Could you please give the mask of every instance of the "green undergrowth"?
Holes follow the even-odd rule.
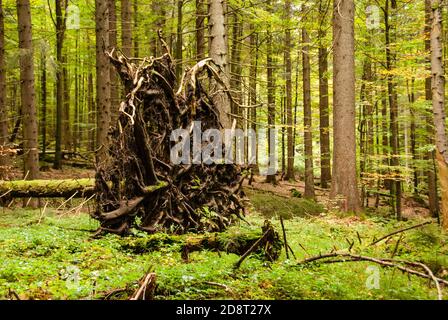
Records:
[[[279,215],[284,216],[287,239],[296,256],[286,259],[284,249],[278,261],[270,263],[254,257],[248,257],[237,271],[232,267],[240,259],[238,255],[206,250],[189,254],[189,261],[185,262],[181,255],[181,245],[189,235],[173,236],[162,234],[151,236],[135,231],[132,236],[124,238],[112,235],[94,240],[90,239],[91,233],[99,225],[85,214],[58,216],[56,212],[48,209],[43,216],[39,210],[0,210],[0,298],[8,299],[10,290],[18,294],[21,299],[99,299],[114,289],[125,288],[135,289],[139,280],[151,267],[157,275],[156,299],[435,299],[438,293],[428,280],[404,274],[396,269],[376,267],[370,263],[362,262],[298,265],[296,261],[333,250],[346,250],[351,246],[351,252],[375,257],[404,259],[424,262],[440,277],[448,278],[448,237],[441,232],[436,224],[405,232],[398,245],[399,234],[374,246],[369,246],[372,241],[395,230],[421,222],[417,221],[398,222],[384,218],[366,217],[343,217],[320,210],[310,211],[320,206],[307,202],[305,215],[294,211],[304,199],[281,199],[282,204],[272,204],[269,216],[276,229],[281,233]],[[243,222],[227,231],[229,241],[238,233],[258,232],[267,215],[262,216],[252,210],[247,219],[251,226]],[[266,202],[279,200],[266,197],[266,193],[250,193],[255,210],[262,211],[260,206],[268,206]],[[379,273],[379,288],[368,288],[368,284],[373,271]],[[444,297],[448,298],[448,290],[444,289]],[[148,250],[151,246],[158,249]]]

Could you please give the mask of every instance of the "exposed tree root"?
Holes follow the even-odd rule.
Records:
[[[175,165],[170,163],[170,151],[175,142],[169,141],[172,131],[179,128],[191,130],[193,121],[201,121],[203,131],[210,128],[221,130],[218,112],[210,98],[214,93],[215,88],[207,88],[209,81],[200,81],[201,77],[207,79],[212,78],[219,82],[216,67],[210,59],[203,60],[186,72],[177,90],[173,61],[168,53],[158,58],[150,58],[141,60],[133,59],[112,52],[109,55],[120,76],[127,94],[120,107],[120,114],[117,124],[109,134],[110,142],[107,147],[108,160],[98,164],[96,177],[97,209],[92,215],[102,223],[98,234],[106,231],[125,235],[132,226],[150,233],[165,231],[172,233],[223,231],[234,221],[244,214],[241,185],[244,178],[242,168],[236,165],[226,164],[187,164]],[[144,191],[148,188],[165,182],[166,187],[150,193]]]

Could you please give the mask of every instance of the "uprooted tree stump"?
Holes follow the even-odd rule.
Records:
[[[170,163],[170,151],[175,142],[169,141],[172,131],[179,128],[190,130],[194,121],[201,121],[203,131],[210,128],[222,129],[218,112],[210,97],[219,89],[213,87],[212,83],[222,83],[218,77],[217,66],[209,59],[202,61],[185,73],[177,91],[173,60],[168,52],[159,58],[131,59],[113,52],[109,55],[121,78],[126,94],[126,99],[121,103],[118,121],[109,134],[106,160],[98,164],[96,176],[97,209],[92,216],[102,224],[97,234],[105,232],[124,234],[132,227],[151,233],[162,231],[173,233],[223,231],[234,221],[244,215],[244,208],[241,201],[242,197],[243,168],[233,164],[188,164],[174,165]],[[158,186],[164,185],[151,193],[146,191],[149,186]]]

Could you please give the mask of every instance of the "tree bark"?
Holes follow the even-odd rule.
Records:
[[[220,67],[218,75],[223,79],[225,85],[229,88],[228,74],[228,63],[227,56],[228,58],[227,37],[225,23],[225,18],[224,14],[225,2],[224,0],[211,0],[209,6],[209,24],[210,48],[209,47],[210,58]],[[213,102],[217,107],[220,117],[220,121],[224,128],[230,128],[231,126],[229,114],[230,114],[230,101],[226,92],[221,92],[213,96]],[[218,88],[222,91],[225,88]]]
[[[435,160],[435,154],[433,150],[426,153],[425,158],[427,160],[429,168],[426,170],[426,174],[428,189],[428,195],[429,209],[432,216],[437,218],[439,215],[439,201],[438,197],[436,173],[434,164]],[[427,63],[428,61],[428,76],[425,80],[425,97],[427,101],[431,101],[432,105],[432,85],[430,61],[431,57],[430,58],[431,43],[430,39],[431,29],[431,16],[432,12],[431,7],[431,0],[425,0],[425,49],[428,53]],[[435,140],[435,134],[433,125],[432,106],[426,113],[425,120],[426,118],[426,128],[428,136],[427,143],[434,146]]]
[[[319,1],[319,12],[320,26],[318,34],[319,40],[318,65],[319,63],[319,104],[320,134],[320,170],[321,174],[320,183],[322,188],[328,188],[328,185],[331,180],[331,165],[330,136],[329,102],[328,68],[328,50],[324,44],[324,40],[326,36],[326,33],[324,29],[324,25],[328,8],[323,7],[323,0]]]
[[[6,82],[5,53],[4,28],[4,14],[2,0],[0,0],[0,180],[6,178],[6,167],[9,163],[8,155],[6,150],[8,142],[8,113],[6,103]]]
[[[110,77],[110,97],[111,105],[116,106],[111,112],[111,118],[114,123],[118,116],[118,107],[120,103],[120,88],[116,70],[111,64],[109,73]],[[117,25],[116,4],[116,0],[108,0],[109,12],[109,43],[108,50],[117,49],[118,45],[117,34]]]
[[[182,65],[183,55],[183,37],[182,33],[183,9],[183,0],[177,0],[177,25],[176,44],[175,57],[174,57],[176,61],[176,76],[178,80],[180,80],[182,76],[183,69]]]
[[[21,99],[23,118],[24,154],[24,174],[27,180],[33,180],[38,178],[39,172],[38,128],[37,116],[35,98],[34,71],[31,15],[30,0],[17,0],[18,29],[19,37],[20,61]]]
[[[127,57],[131,57],[132,51],[132,11],[131,0],[121,0],[121,24],[122,32],[121,36],[122,44],[122,51]]]
[[[441,205],[442,223],[444,229],[448,229],[448,146],[446,134],[445,115],[445,81],[443,61],[442,32],[442,15],[441,2],[438,0],[431,0],[432,20],[432,24],[430,40],[431,44],[431,62],[432,84],[432,99],[434,118],[435,131],[436,135],[435,139],[437,148],[437,160],[439,168],[439,173],[441,188],[441,193],[442,201]]]
[[[386,6],[384,11],[385,17],[386,54],[386,65],[389,72],[387,76],[387,82],[390,111],[390,138],[391,156],[390,165],[393,167],[394,175],[397,175],[391,183],[391,192],[394,196],[395,203],[393,208],[395,212],[397,219],[401,219],[401,179],[398,167],[400,165],[399,156],[399,140],[398,117],[398,98],[396,90],[396,85],[394,75],[390,72],[393,70],[395,62],[395,54],[392,50],[391,45],[391,38],[395,36],[396,28],[396,21],[391,23],[390,18],[392,12],[394,15],[397,8],[396,0],[391,0],[389,9],[389,0],[386,0]]]
[[[63,139],[63,132],[62,127],[64,108],[64,70],[62,66],[64,62],[63,55],[63,46],[65,31],[65,18],[64,14],[67,4],[65,0],[63,1],[55,0],[56,22],[55,29],[56,27],[56,59],[57,63],[56,76],[56,118],[55,147],[56,153],[53,165],[54,169],[62,169],[62,156],[61,158]]]
[[[339,200],[340,208],[345,211],[360,212],[359,194],[357,182],[356,161],[355,114],[355,70],[354,47],[354,12],[355,8],[353,0],[334,0],[333,18],[334,57],[333,64],[334,70],[333,79],[334,87],[333,97],[334,113],[333,120],[334,136],[333,159],[333,175],[330,198]]]
[[[311,72],[309,52],[309,46],[310,40],[307,31],[304,27],[302,31],[303,56],[302,60],[303,66],[303,94],[304,116],[304,133],[305,155],[305,198],[311,199],[315,199],[313,164],[313,152],[312,129],[312,119],[311,96]]]
[[[274,69],[272,53],[272,34],[270,30],[270,24],[267,28],[266,51],[267,73],[267,92],[268,114],[268,142],[270,139],[271,133],[275,128],[275,111],[276,107],[275,102],[275,88]],[[276,161],[276,148],[274,144],[268,143],[268,150],[270,166],[274,168],[276,167],[276,164],[272,163],[272,161]],[[277,183],[275,173],[267,174],[266,182],[270,183],[275,184]],[[266,4],[268,12],[272,12],[271,0],[267,0]]]
[[[105,53],[108,46],[108,29],[109,25],[108,16],[108,0],[95,0],[96,36],[96,89],[97,95],[96,99],[97,109],[97,145],[98,149],[97,154],[97,162],[99,163],[106,160],[107,138],[110,122],[110,112],[111,108],[110,95],[110,68],[108,58]]]
[[[294,159],[295,155],[294,148],[293,122],[292,101],[292,73],[291,52],[292,46],[291,35],[291,31],[288,26],[285,32],[285,44],[284,51],[286,83],[286,114],[287,136],[287,170],[285,178],[287,180],[295,180],[294,165]],[[291,0],[287,0],[285,3],[285,8],[287,21],[289,21],[291,18],[292,5]]]
[[[205,57],[205,38],[204,34],[205,22],[206,11],[205,10],[203,0],[196,0],[196,59],[198,62],[204,59]]]
[[[243,128],[241,116],[242,111],[239,106],[242,101],[242,84],[241,47],[241,38],[243,30],[242,26],[242,22],[239,17],[237,13],[232,14],[233,19],[231,49],[231,58],[230,87],[233,94],[233,98],[234,102],[231,103],[231,113],[236,116],[237,124],[237,128]]]

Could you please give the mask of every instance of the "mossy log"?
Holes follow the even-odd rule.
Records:
[[[140,238],[124,238],[121,244],[122,248],[137,254],[143,254],[149,252],[157,251],[168,246],[173,246],[178,247],[184,260],[189,260],[188,255],[192,252],[206,250],[230,253],[242,256],[266,233],[266,228],[272,229],[271,237],[262,239],[263,243],[255,251],[251,253],[265,260],[272,261],[277,260],[281,252],[283,244],[277,232],[270,223],[269,225],[257,230],[251,229],[232,228],[225,232],[217,233],[194,234],[182,235],[171,235],[164,233],[157,233]]]
[[[95,179],[84,178],[86,179],[49,180],[34,180],[0,181],[0,196],[15,198],[26,198],[30,197],[41,198],[49,198],[62,197],[67,198],[72,197],[76,198],[89,197],[95,194]],[[166,186],[166,183],[159,183],[158,185],[146,187],[145,191],[150,193]]]

